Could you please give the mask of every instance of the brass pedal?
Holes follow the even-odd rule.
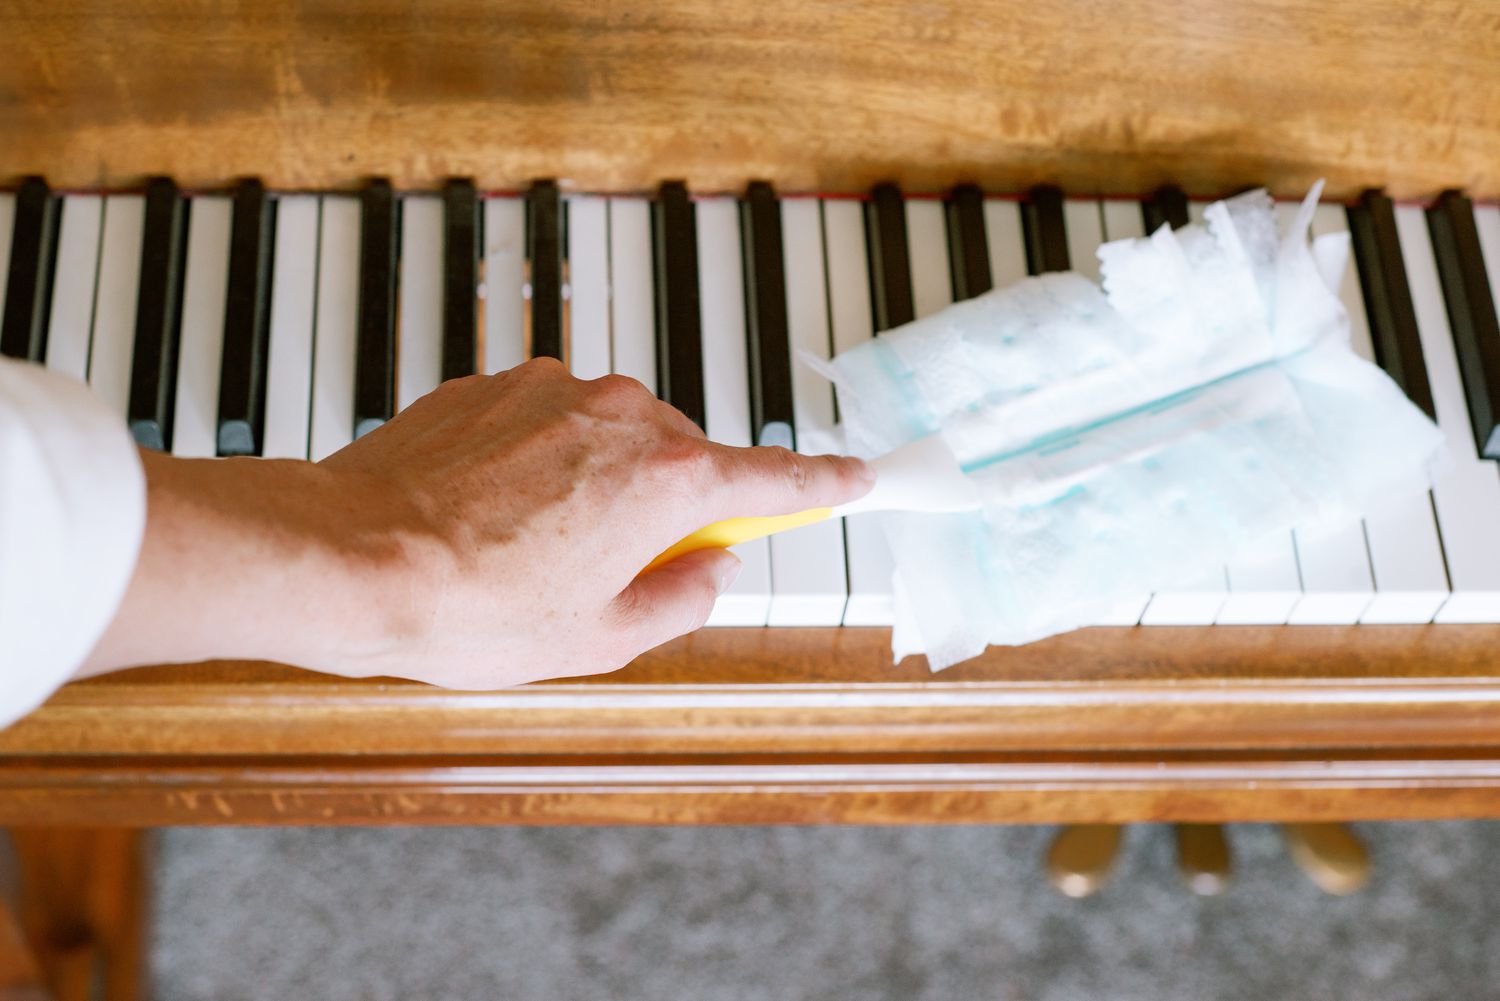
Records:
[[[1108,881],[1117,859],[1123,827],[1119,825],[1070,825],[1063,827],[1054,840],[1047,855],[1047,870],[1049,881],[1060,893],[1072,898],[1083,898],[1094,894]]]
[[[1362,841],[1347,824],[1336,823],[1310,823],[1306,824],[1284,824],[1281,828],[1294,862],[1312,882],[1329,894],[1342,896],[1356,892],[1368,882],[1371,869],[1368,851]]]
[[[1231,880],[1231,856],[1223,825],[1214,824],[1179,824],[1175,826],[1178,869],[1190,890],[1199,896],[1215,896],[1224,892]]]

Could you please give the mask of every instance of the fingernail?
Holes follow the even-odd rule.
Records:
[[[742,561],[731,554],[726,554],[727,558],[720,561],[717,585],[718,593],[723,594],[733,585],[741,573],[743,566]]]
[[[852,463],[859,478],[866,484],[873,485],[876,479],[876,474],[872,466],[863,460],[855,457],[847,457],[847,460]]]

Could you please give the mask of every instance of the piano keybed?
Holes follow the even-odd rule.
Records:
[[[186,457],[233,455],[320,459],[369,431],[447,378],[506,369],[536,355],[561,358],[580,379],[616,372],[635,377],[725,444],[783,444],[814,452],[832,448],[833,392],[793,356],[800,350],[824,357],[953,302],[1043,271],[1073,268],[1097,280],[1099,244],[1200,217],[1202,206],[1169,189],[1143,202],[1067,198],[1047,187],[1013,200],[961,187],[940,198],[908,197],[886,184],[862,198],[783,196],[757,183],[742,197],[697,196],[673,182],[649,197],[562,194],[548,181],[521,195],[483,195],[461,180],[434,194],[399,194],[378,180],[355,194],[274,193],[249,180],[227,193],[186,193],[158,178],[141,193],[57,195],[35,178],[0,196],[0,351],[85,380],[124,417],[139,443]],[[1356,264],[1341,288],[1355,350],[1381,365],[1445,432],[1456,466],[1432,490],[1350,526],[1269,539],[1259,552],[1174,590],[1127,601],[1100,625],[1308,625],[1500,623],[1500,341],[1492,289],[1500,285],[1500,209],[1447,194],[1428,210],[1370,194],[1352,206],[1321,205],[1314,232],[1351,232]],[[710,621],[711,626],[877,626],[891,623],[890,558],[874,523],[853,517],[741,546],[745,569]]]

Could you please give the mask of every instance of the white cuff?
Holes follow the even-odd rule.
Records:
[[[75,380],[32,365],[0,359],[0,727],[30,712],[71,677],[92,650],[116,612],[134,570],[145,525],[145,479],[136,448],[122,419]]]

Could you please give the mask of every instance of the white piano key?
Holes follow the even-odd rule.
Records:
[[[5,306],[9,272],[9,266],[14,227],[15,195],[8,192],[0,192],[0,312]]]
[[[1216,568],[1171,589],[1153,594],[1140,619],[1142,626],[1200,626],[1214,624],[1227,596],[1228,584],[1223,568]]]
[[[361,210],[358,197],[326,196],[322,202],[319,244],[310,441],[310,458],[317,462],[353,441],[354,386],[357,349],[357,327]]]
[[[101,196],[79,195],[65,198],[62,206],[45,363],[49,369],[86,381],[87,374],[102,225],[103,201]]]
[[[738,206],[733,198],[703,198],[696,203],[700,304],[706,435],[715,442],[745,448],[752,444],[746,347],[745,308]],[[770,545],[768,539],[757,539],[732,548],[744,565],[737,580],[717,601],[707,624],[711,626],[765,626],[768,620],[771,597]]]
[[[1474,211],[1476,224],[1492,296],[1500,296],[1500,205],[1476,205]]]
[[[1102,242],[1131,238],[1138,238],[1144,235],[1144,226],[1139,202],[1131,200],[1108,200],[1100,202],[1100,234]],[[1102,626],[1133,626],[1138,625],[1151,597],[1148,592],[1136,596],[1123,599],[1095,624]],[[1024,254],[1021,262],[1024,269]]]
[[[1150,599],[1150,595],[1141,596],[1123,599],[1107,612],[1100,617],[1093,625],[1104,626],[1133,626],[1138,625]]]
[[[611,373],[610,337],[608,201],[597,196],[573,196],[566,200],[568,263],[568,355],[571,374],[581,379],[592,380]]]
[[[653,261],[651,239],[650,202],[643,198],[609,198],[609,254],[613,372],[639,380],[654,396],[657,391],[657,370],[654,323]]]
[[[1430,496],[1424,492],[1397,498],[1383,510],[1366,512],[1361,533],[1365,541],[1375,594],[1360,614],[1359,622],[1375,624],[1429,623],[1448,595],[1447,575]],[[1352,262],[1343,277],[1338,294],[1349,316],[1351,348],[1361,357],[1373,363],[1374,355],[1359,275]],[[1322,205],[1316,210],[1313,223],[1314,234],[1349,232],[1347,212],[1341,205]]]
[[[441,381],[442,363],[444,216],[442,199],[435,196],[407,196],[403,201],[402,211],[397,333],[397,412],[438,387]]]
[[[1007,199],[985,199],[984,212],[987,249],[990,262],[992,284],[995,289],[1003,289],[1020,281],[1028,276],[1023,233],[1019,202]]]
[[[501,197],[484,199],[483,359],[481,372],[492,374],[510,369],[526,361],[525,324],[525,206],[523,198]]]
[[[308,458],[319,218],[319,198],[307,195],[291,195],[278,198],[272,275],[266,376],[263,457],[302,459]]]
[[[144,197],[137,195],[111,195],[105,199],[98,284],[94,314],[88,382],[109,407],[125,418],[128,403],[144,221]]]
[[[831,355],[821,213],[817,199],[794,198],[781,201],[783,245],[789,345],[792,353],[793,414],[798,451],[809,455],[841,452],[835,432],[834,396],[830,383],[797,358],[803,351],[825,360]],[[836,626],[842,623],[847,597],[844,532],[840,520],[830,520],[771,537],[772,595],[769,616],[770,626]]]
[[[853,200],[830,199],[823,202],[824,229],[829,308],[834,354],[850,349],[874,336],[862,206]],[[844,518],[849,594],[843,621],[844,626],[890,626],[893,622],[892,588],[893,560],[876,515],[867,514]]]
[[[1097,282],[1100,277],[1100,269],[1097,253],[1098,248],[1104,240],[1100,203],[1091,199],[1070,199],[1065,199],[1063,208],[1069,256],[1072,270]]]
[[[1215,621],[1219,625],[1285,625],[1302,598],[1302,584],[1292,532],[1283,532],[1259,545],[1256,554],[1233,562],[1225,569],[1229,592],[1220,608]]]
[[[1475,220],[1486,270],[1491,296],[1497,299],[1497,306],[1500,306],[1500,205],[1477,205],[1474,210]]]
[[[1294,538],[1304,593],[1287,618],[1289,625],[1349,625],[1358,622],[1375,596],[1362,521],[1356,521],[1348,524],[1296,530]]]
[[[217,419],[226,301],[228,266],[233,200],[224,196],[193,197],[190,207],[173,428],[172,453],[185,458],[211,458],[217,454]],[[65,204],[65,223],[71,205]]]
[[[1357,520],[1341,525],[1322,526],[1294,531],[1294,541],[1304,594],[1287,619],[1291,625],[1348,625],[1359,621],[1374,598],[1374,583],[1363,521]],[[1349,304],[1349,297],[1359,300],[1358,278],[1351,263],[1343,277],[1339,292],[1350,312],[1351,344],[1357,351],[1363,342],[1362,357],[1371,358],[1369,336],[1361,303]],[[1314,217],[1313,235],[1331,232],[1347,232],[1347,217],[1341,205],[1320,205]],[[1277,206],[1278,222],[1285,226],[1296,213],[1296,204],[1284,203]],[[1430,512],[1427,516],[1430,531]]]
[[[1432,488],[1452,594],[1434,618],[1439,622],[1500,622],[1500,467],[1477,456],[1442,293],[1423,212],[1418,206],[1397,206],[1396,221],[1438,420],[1456,467],[1438,479]]]
[[[1105,241],[1112,241],[1129,238],[1140,238],[1146,236],[1141,203],[1133,199],[1125,199],[1113,198],[1100,201],[1102,235]]]
[[[949,264],[944,203],[937,200],[908,198],[904,203],[912,283],[913,306],[915,315],[919,319],[936,312],[952,303],[952,282]]]

